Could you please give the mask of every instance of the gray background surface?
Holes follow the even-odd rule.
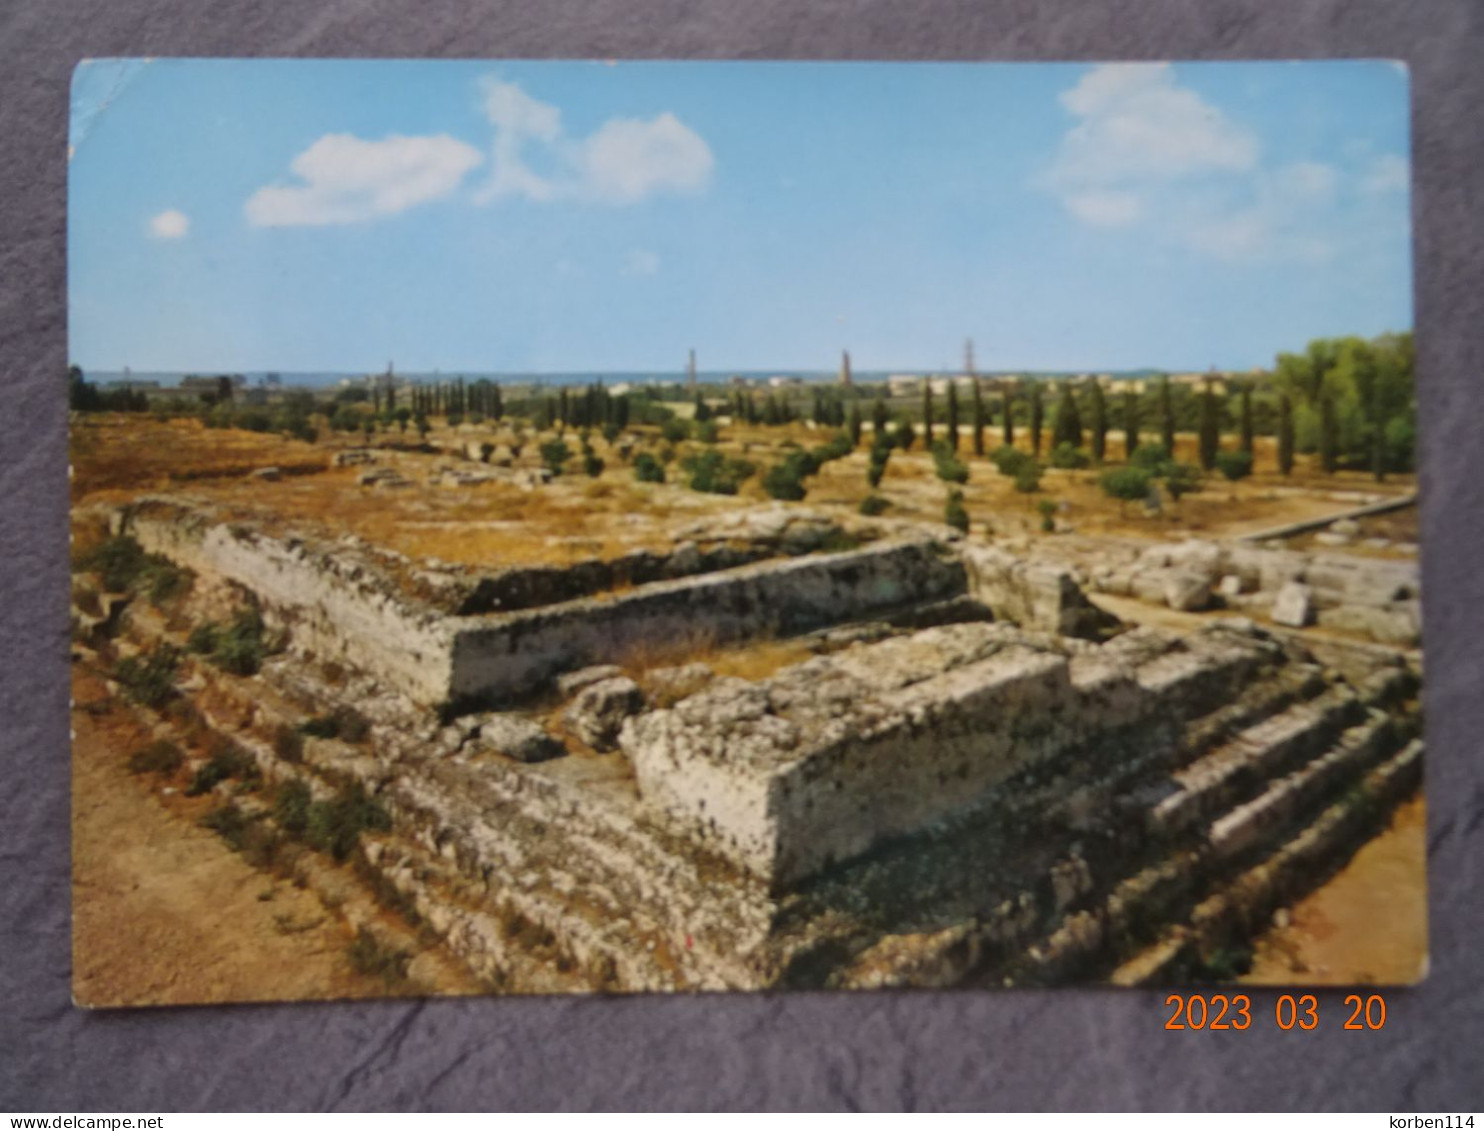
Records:
[[[1479,989],[1484,805],[1478,737],[1484,733],[1484,581],[1481,518],[1484,330],[1480,158],[1484,145],[1484,9],[1477,0],[1286,0],[1159,0],[1101,3],[944,0],[536,2],[243,0],[210,8],[180,0],[4,0],[0,13],[0,400],[7,410],[0,445],[0,1110],[148,1110],[262,1108],[1254,1108],[1469,1109],[1484,1097],[1484,993]],[[1159,992],[948,993],[527,999],[142,1010],[88,1014],[69,1005],[65,371],[65,146],[69,71],[83,56],[200,55],[1022,59],[1399,57],[1413,73],[1418,355],[1422,397],[1432,974],[1421,990],[1389,993],[1390,1019],[1381,1034],[1341,1031],[1341,994],[1323,993],[1321,1029],[1283,1034],[1271,1023],[1271,994],[1256,994],[1257,1021],[1247,1033],[1165,1033]]]

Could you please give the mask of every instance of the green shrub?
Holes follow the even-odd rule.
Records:
[[[219,626],[213,622],[204,622],[193,629],[187,640],[187,649],[193,654],[208,656],[215,650]]]
[[[219,667],[234,674],[247,676],[258,673],[267,650],[264,638],[264,625],[258,609],[249,607],[238,612],[228,624],[217,631],[208,659]]]
[[[714,444],[718,442],[720,434],[719,425],[713,420],[706,420],[696,425],[695,429],[696,439],[705,444]]]
[[[664,421],[661,425],[661,436],[667,443],[674,444],[680,443],[690,438],[691,432],[691,427],[688,421],[678,418],[672,418]]]
[[[179,652],[169,644],[161,643],[149,651],[120,661],[113,674],[123,688],[125,696],[135,703],[152,708],[160,707],[173,694],[174,678],[179,662]]]
[[[1139,501],[1147,496],[1153,476],[1151,471],[1141,466],[1131,464],[1127,466],[1105,470],[1099,478],[1099,485],[1105,494],[1122,502]]]
[[[1041,531],[1048,533],[1054,532],[1055,528],[1054,518],[1057,508],[1056,502],[1049,499],[1043,499],[1038,503],[1037,508],[1041,516]]]
[[[150,555],[140,578],[140,587],[152,605],[159,607],[185,594],[190,589],[194,579],[192,571],[179,567],[161,556]]]
[[[853,452],[855,446],[852,442],[849,433],[843,431],[838,433],[826,443],[817,447],[813,451],[815,461],[818,466],[849,455]]]
[[[405,981],[410,957],[406,951],[392,949],[380,942],[368,928],[363,926],[358,929],[355,939],[347,946],[347,954],[352,966],[357,972],[367,976],[379,977],[391,988]]]
[[[1215,457],[1215,467],[1230,481],[1236,481],[1251,475],[1253,468],[1253,457],[1251,452],[1240,451],[1219,451]]]
[[[798,464],[785,458],[785,461],[773,466],[763,475],[762,484],[764,490],[772,499],[791,501],[801,501],[806,494]]]
[[[648,452],[641,452],[635,457],[634,464],[635,479],[640,482],[665,483],[664,465],[654,455]]]
[[[990,459],[1000,474],[1013,478],[1026,463],[1033,458],[1027,454],[1009,445],[1002,445],[991,454]]]
[[[1140,468],[1154,473],[1167,462],[1169,458],[1166,449],[1158,445],[1139,445],[1132,454],[1128,462],[1129,466]]]
[[[380,803],[366,794],[359,782],[341,790],[332,800],[311,802],[306,811],[304,838],[311,847],[331,855],[338,861],[344,861],[355,848],[362,833],[368,830],[388,830],[391,826],[390,817]]]
[[[1019,466],[1014,475],[1014,485],[1016,490],[1021,493],[1033,493],[1039,490],[1041,475],[1041,467],[1035,459],[1028,459]]]
[[[701,492],[735,496],[741,483],[754,474],[756,470],[755,465],[747,461],[725,456],[719,451],[713,448],[685,458],[681,462],[681,468],[689,475],[689,488]]]
[[[307,831],[312,795],[306,782],[295,779],[285,783],[279,787],[274,801],[273,814],[274,820],[285,833],[295,837],[301,837]]]
[[[342,705],[327,714],[313,717],[300,724],[299,732],[314,738],[337,739],[351,743],[360,743],[369,736],[370,722],[353,707]]]
[[[540,444],[539,452],[543,465],[555,476],[559,476],[565,463],[571,456],[571,451],[564,441],[558,438]]]
[[[241,852],[246,846],[249,820],[239,807],[231,803],[226,803],[202,817],[199,823],[202,827],[215,831],[234,852]]]
[[[187,796],[198,796],[208,792],[224,781],[235,778],[251,782],[257,779],[258,771],[255,761],[244,749],[231,739],[223,737],[217,740],[208,761],[197,770],[185,792]]]
[[[1084,450],[1069,443],[1063,442],[1054,448],[1050,457],[1050,463],[1053,468],[1078,470],[1090,467],[1091,463],[1090,455]]]
[[[1161,475],[1164,480],[1165,486],[1172,498],[1178,501],[1183,495],[1200,491],[1203,484],[1203,475],[1199,468],[1187,463],[1172,463],[1164,464],[1161,470]]]
[[[969,517],[963,505],[963,497],[962,492],[956,489],[951,489],[948,494],[945,506],[944,523],[962,532],[967,532],[969,525]]]
[[[889,501],[883,497],[872,494],[862,500],[859,507],[859,513],[866,516],[876,516],[885,512],[890,506]]]
[[[948,440],[938,440],[933,444],[932,453],[936,475],[945,482],[961,484],[968,482],[969,469],[955,454]]]
[[[135,539],[127,535],[117,535],[107,539],[90,552],[79,557],[75,563],[77,568],[98,574],[104,590],[115,593],[142,592],[156,607],[189,590],[193,574],[160,555],[147,554]]]
[[[276,756],[286,762],[293,764],[301,763],[303,759],[303,740],[300,732],[287,724],[280,723],[275,728],[273,738],[273,747]]]
[[[148,773],[152,773],[164,776],[175,773],[184,764],[184,755],[176,744],[164,739],[155,741],[133,753],[128,760],[128,768],[131,773],[138,775]]]

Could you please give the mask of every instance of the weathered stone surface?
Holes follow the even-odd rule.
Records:
[[[476,735],[480,743],[518,761],[529,763],[540,762],[566,755],[565,747],[535,722],[520,715],[499,713],[478,716]]]
[[[631,678],[619,676],[601,680],[583,687],[563,716],[570,729],[587,744],[600,751],[613,749],[624,721],[644,708],[644,699],[640,688]]]
[[[1117,619],[1091,603],[1067,569],[1047,564],[1028,562],[996,547],[965,543],[958,549],[968,573],[969,592],[990,608],[995,616],[1028,628],[1071,636],[1094,638],[1118,628]]]
[[[701,690],[715,678],[715,672],[707,664],[696,662],[677,666],[653,669],[645,674],[644,680],[652,700],[659,706],[669,706]]]
[[[1407,647],[1414,646],[1419,642],[1421,633],[1420,604],[1415,601],[1401,601],[1387,608],[1363,605],[1342,605],[1332,609],[1322,610],[1318,613],[1318,623],[1324,627],[1366,636],[1382,643]]]
[[[1230,598],[1242,595],[1244,591],[1244,580],[1239,574],[1226,574],[1221,579],[1218,586],[1218,593],[1224,598]]]
[[[765,635],[792,635],[832,622],[942,598],[964,591],[964,566],[929,543],[885,543],[860,550],[761,563],[697,577],[654,583],[605,600],[583,599],[517,613],[460,618],[454,626],[452,694],[457,697],[512,698],[560,671],[595,663],[612,663],[645,646],[673,647],[677,642],[702,637],[712,644]]]
[[[1163,593],[1165,601],[1171,609],[1189,612],[1198,611],[1205,608],[1211,600],[1210,576],[1203,568],[1181,567],[1167,573],[1164,580]]]
[[[251,478],[266,481],[275,482],[282,479],[282,473],[280,468],[272,466],[255,469],[251,474]]]
[[[1306,585],[1296,582],[1289,582],[1280,589],[1274,601],[1270,614],[1273,621],[1282,625],[1301,628],[1309,624],[1314,614],[1311,590]]]
[[[350,449],[335,453],[331,460],[332,467],[343,467],[375,463],[377,458],[373,452],[363,449]]]
[[[1330,524],[1329,531],[1347,539],[1352,539],[1360,533],[1361,529],[1360,523],[1352,519],[1342,519]]]
[[[589,666],[557,677],[557,687],[559,694],[565,697],[571,697],[594,683],[614,678],[621,675],[622,671],[617,665],[608,664]]]

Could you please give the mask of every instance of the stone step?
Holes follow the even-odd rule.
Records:
[[[1320,665],[1304,663],[1285,666],[1268,679],[1263,679],[1242,690],[1235,699],[1186,724],[1180,760],[1183,765],[1194,761],[1239,732],[1283,712],[1295,704],[1321,695],[1329,685],[1324,679]]]
[[[1100,954],[1119,962],[1113,973],[1119,984],[1140,984],[1171,972],[1186,953],[1193,936],[1183,923],[1198,922],[1202,911],[1232,887],[1234,871],[1265,848],[1278,857],[1293,843],[1305,843],[1314,805],[1358,780],[1397,747],[1399,725],[1379,712],[1370,712],[1363,721],[1342,731],[1323,753],[1286,775],[1271,779],[1261,792],[1210,821],[1200,846],[1173,851],[1117,883],[1101,902],[1058,923],[1038,943],[1026,948],[1018,964],[1043,979],[1057,980],[1068,971],[1096,966]],[[1277,746],[1311,737],[1298,723],[1302,711],[1292,717],[1277,716],[1266,725]],[[1165,922],[1175,924],[1126,955],[1123,948],[1149,925]],[[1332,803],[1342,808],[1356,804],[1356,797],[1346,796]],[[1333,718],[1319,730],[1334,730]],[[1419,752],[1394,756],[1416,758]],[[1321,713],[1337,707],[1329,702]]]
[[[1394,749],[1395,731],[1393,721],[1378,712],[1346,731],[1332,748],[1295,771],[1272,781],[1261,793],[1211,822],[1206,837],[1215,858],[1228,862],[1272,841],[1301,811],[1341,785],[1347,779],[1357,776]]]
[[[1337,687],[1315,699],[1299,702],[1276,714],[1245,728],[1226,742],[1172,774],[1174,791],[1157,802],[1148,812],[1149,830],[1166,835],[1183,830],[1259,790],[1267,780],[1322,752],[1345,726],[1357,722],[1363,710],[1353,693]]]
[[[1420,779],[1423,740],[1415,739],[1364,773],[1353,788],[1296,829],[1261,861],[1225,880],[1192,909],[1188,917],[1165,930],[1159,937],[1120,962],[1108,977],[1111,983],[1124,986],[1161,984],[1175,979],[1180,967],[1203,948],[1220,944],[1232,929],[1265,920],[1278,908],[1307,892],[1315,875],[1323,873],[1373,832],[1379,814],[1387,813],[1413,790]]]

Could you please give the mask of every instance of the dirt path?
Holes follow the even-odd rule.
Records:
[[[151,791],[155,779],[128,774],[125,759],[149,738],[125,707],[107,701],[107,692],[96,678],[73,666],[73,990],[75,1003],[88,1007],[373,996],[388,992],[380,979],[357,974],[346,957],[350,934],[311,894],[253,868],[226,847],[215,834],[168,810]]]
[[[1411,984],[1426,973],[1427,951],[1425,802],[1420,795],[1398,807],[1389,828],[1368,843],[1330,881],[1288,910],[1286,926],[1276,927],[1257,941],[1252,970],[1241,980],[1255,984]]]

